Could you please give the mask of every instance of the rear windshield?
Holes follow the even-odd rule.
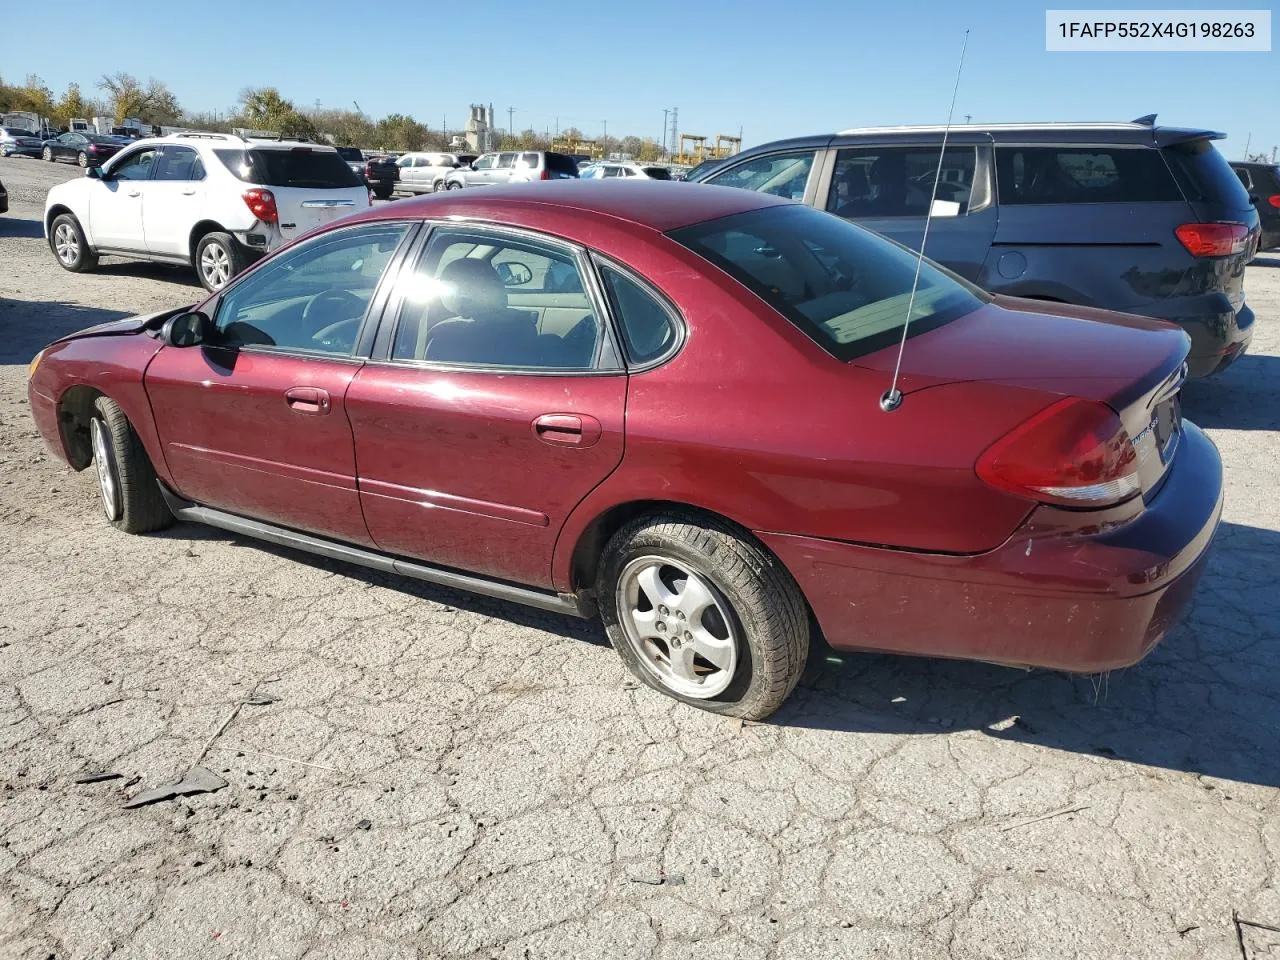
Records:
[[[1216,203],[1234,209],[1250,207],[1249,194],[1236,174],[1208,139],[1197,139],[1165,148],[1163,153],[1188,200]]]
[[[671,180],[671,175],[669,169],[664,167],[644,167],[643,169],[650,179],[665,180]]]
[[[577,162],[570,156],[558,153],[548,152],[546,156],[546,167],[549,171],[577,176],[578,172]]]
[[[338,147],[337,150],[339,156],[345,161],[360,161],[364,159],[360,149],[352,147]]]
[[[307,148],[281,149],[217,149],[213,152],[233,174],[245,182],[275,187],[322,188],[342,188],[360,186],[362,182],[337,152]]]
[[[997,183],[1000,204],[1052,204],[1164,202],[1181,201],[1183,196],[1157,150],[1149,148],[1093,147],[1010,147],[997,147]]]
[[[4,134],[16,137],[32,137],[37,135],[32,131],[25,129],[10,127],[1,128]]]
[[[670,236],[737,279],[838,359],[848,360],[897,343],[902,334],[918,260],[913,252],[848,222],[801,205],[786,205],[748,212],[676,230]],[[925,260],[912,306],[910,334],[925,332],[977,309],[988,298],[984,293]]]

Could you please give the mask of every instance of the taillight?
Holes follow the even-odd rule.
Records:
[[[1280,194],[1273,194],[1267,198],[1267,203],[1273,207],[1280,208]]]
[[[1225,256],[1244,252],[1249,231],[1246,225],[1238,223],[1218,222],[1220,223],[1192,223],[1179,225],[1175,231],[1177,238],[1192,255],[1198,257],[1210,257]]]
[[[1040,412],[991,445],[979,458],[975,469],[980,478],[994,487],[1041,502],[1080,507],[1098,507],[1118,503],[1141,491],[1134,446],[1118,415],[1106,404],[1072,397],[1060,400]]]
[[[550,180],[550,174],[548,169],[543,169],[540,174],[540,180]]]
[[[243,196],[244,201],[253,215],[259,220],[268,224],[278,222],[278,212],[274,196],[271,191],[258,188],[246,190]]]

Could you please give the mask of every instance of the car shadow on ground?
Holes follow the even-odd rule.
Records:
[[[59,338],[88,327],[130,316],[128,311],[110,310],[82,306],[77,304],[40,301],[25,301],[0,296],[0,364],[25,364],[30,362],[37,352]],[[39,323],[31,322],[32,314],[38,314]]]
[[[143,279],[150,279],[192,288],[194,300],[203,299],[207,294],[196,278],[191,267],[185,266],[164,264],[148,261],[110,258],[99,263],[94,273],[107,276],[120,276]]]
[[[1280,251],[1274,251],[1266,254],[1259,254],[1248,264],[1251,266],[1274,268],[1280,268]]]
[[[8,216],[0,216],[0,238],[8,237],[23,238],[39,238],[43,237],[41,221],[32,219],[19,218]]]
[[[1273,586],[1280,581],[1280,532],[1224,522],[1188,617],[1140,665],[1101,676],[1079,676],[1047,671],[1024,671],[978,663],[837,652],[820,644],[798,689],[771,721],[781,725],[852,732],[938,734],[952,730],[975,729],[993,737],[1079,753],[1122,759],[1160,768],[1268,786],[1280,786],[1280,596]]]
[[[1280,383],[1280,357],[1269,355],[1251,355],[1246,353],[1220,374],[1204,379],[1187,381],[1182,390],[1182,410],[1185,417],[1202,427],[1244,430],[1274,430],[1280,423],[1280,395],[1274,387]]]

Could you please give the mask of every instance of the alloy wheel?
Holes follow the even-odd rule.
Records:
[[[80,242],[75,230],[71,224],[64,221],[59,223],[54,230],[54,246],[55,252],[60,262],[67,266],[71,266],[75,264],[80,255]]]
[[[90,430],[93,455],[104,513],[109,521],[114,522],[120,519],[122,512],[118,481],[110,434],[104,420],[95,416],[91,421]]]
[[[219,289],[227,283],[230,278],[231,268],[229,253],[218,242],[211,242],[204,246],[200,255],[200,268],[202,276],[210,289]]]
[[[728,601],[706,577],[690,568],[685,562],[662,556],[642,556],[628,563],[619,577],[616,597],[618,620],[627,641],[645,669],[659,684],[672,692],[695,699],[710,699],[724,692],[733,680],[738,661],[738,643]]]
[[[77,162],[80,167],[85,168],[88,166],[88,158],[86,153],[82,152],[78,155]]]
[[[52,162],[53,160],[52,150],[46,146],[42,151],[42,157],[44,161],[48,162]]]

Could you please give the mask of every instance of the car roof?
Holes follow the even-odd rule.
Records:
[[[549,206],[611,217],[663,232],[756,209],[793,203],[775,196],[736,188],[689,184],[657,180],[574,180],[491,186],[483,190],[437,193],[374,208],[361,216],[361,220],[402,219],[407,215],[425,218],[464,216],[483,209],[488,219],[495,208],[533,212]]]

